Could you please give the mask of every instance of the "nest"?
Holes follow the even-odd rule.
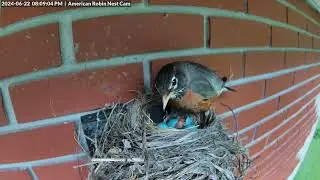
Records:
[[[100,115],[96,116],[95,123],[94,133],[93,137],[86,137],[90,141],[91,157],[89,177],[95,180],[151,179],[178,179],[185,180],[194,179],[231,180],[242,179],[250,165],[247,151],[222,125],[217,119],[213,119],[209,127],[202,129],[197,128],[189,129],[160,129],[150,117],[150,109],[156,104],[161,102],[158,98],[148,99],[145,97],[139,97],[125,104],[117,104],[104,108],[103,114],[106,118],[103,124]],[[196,116],[194,120],[201,121],[200,116]]]

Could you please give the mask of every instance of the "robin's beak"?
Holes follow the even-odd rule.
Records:
[[[173,93],[172,92],[167,95],[163,95],[162,100],[163,106],[163,110],[165,110],[166,106],[167,106],[168,102],[171,98]]]

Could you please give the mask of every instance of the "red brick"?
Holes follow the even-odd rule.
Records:
[[[266,180],[275,179],[279,179],[279,177],[275,175],[275,172],[269,172],[265,174],[262,175],[264,176],[261,176],[261,180]]]
[[[290,153],[288,154],[283,158],[284,160],[280,162],[279,168],[278,169],[282,171],[280,171],[284,178],[286,178],[291,175],[291,174],[294,169],[296,164],[298,164],[299,161],[296,159],[296,155],[294,153]]]
[[[312,22],[308,20],[307,21],[307,27],[309,32],[313,34],[319,35],[320,31],[319,27]]]
[[[316,91],[314,91],[308,95],[303,99],[305,99],[305,103],[312,102],[307,106],[311,106],[309,107],[307,107],[311,109],[312,107],[315,103],[315,98],[319,93]]]
[[[285,94],[280,97],[279,107],[281,108],[289,104],[298,98],[302,96],[310,90],[310,87],[314,84],[311,82],[308,83],[300,87],[293,90],[294,91],[289,91],[291,92]]]
[[[279,138],[281,138],[276,140],[276,145],[278,145],[278,147],[284,146],[288,146],[286,144],[287,142],[293,140],[291,139],[295,139],[292,137],[295,137],[296,138],[298,133],[295,132],[300,132],[296,129],[291,129],[288,131],[287,132],[288,128],[287,131],[286,129],[284,133],[286,133],[279,136]],[[269,139],[268,143],[270,143],[275,140],[273,139]],[[281,150],[280,153],[282,152]]]
[[[90,71],[86,71],[63,76],[49,78],[31,82],[26,84],[21,84],[10,88],[11,95],[18,122],[27,122],[33,120],[57,116],[90,110],[103,107],[107,103],[111,103],[117,101],[126,101],[132,99],[136,94],[128,90],[136,90],[141,91],[143,85],[142,68],[142,64],[131,64],[129,65]]]
[[[278,102],[276,101],[279,99],[275,99],[275,100],[270,101],[262,104],[250,109],[239,113],[238,117],[237,118],[239,122],[239,129],[242,129],[252,124],[256,123],[260,120],[268,116],[276,111],[277,109]]]
[[[268,158],[272,156],[276,151],[275,150],[275,144],[272,145],[268,147],[267,145],[266,148],[265,147],[264,151],[262,151],[259,155],[258,154],[256,158],[252,159],[253,160],[253,164],[254,166],[258,166],[265,163],[267,160],[268,162]]]
[[[272,27],[272,46],[275,47],[298,47],[298,33],[290,30],[278,27]]]
[[[273,173],[271,171],[278,169],[277,167],[279,164],[279,162],[282,162],[283,158],[286,158],[288,153],[286,152],[292,148],[291,144],[290,143],[287,145],[281,145],[281,148],[275,148],[273,152],[269,157],[268,161],[267,161],[260,165],[263,170],[262,175],[269,174]],[[296,139],[297,136],[296,135],[291,139]]]
[[[221,97],[221,102],[229,106],[233,109],[237,108],[244,105],[248,104],[263,98],[264,96],[264,91],[265,85],[264,81],[258,81],[252,83],[231,87],[237,91],[238,92],[227,92],[222,94]],[[216,110],[218,112],[224,112],[227,110],[226,107],[220,106],[218,106]]]
[[[251,147],[250,146],[249,152],[250,156],[254,155],[259,152],[262,151],[265,146],[266,142],[266,138],[265,138],[261,140]]]
[[[268,144],[273,141],[277,138],[281,136],[283,134],[290,128],[295,124],[292,123],[294,122],[290,120],[290,121],[285,124],[276,130],[270,135],[268,140]]]
[[[275,154],[277,154],[273,149],[273,153],[263,160],[263,162],[255,166],[256,172],[260,175],[258,176],[263,176],[265,173],[264,172],[269,169],[270,169],[270,165],[274,159],[273,156],[274,158]]]
[[[235,126],[235,121],[238,119],[236,119],[232,116],[229,117],[224,119],[223,119],[222,124],[230,133],[234,133],[238,131],[235,130],[237,130]],[[237,123],[239,123],[238,120]]]
[[[239,53],[235,53],[237,54],[219,54],[215,55],[197,56],[191,56],[174,58],[166,59],[162,59],[155,61],[152,62],[152,76],[154,79],[156,75],[162,66],[168,63],[176,61],[192,61],[203,65],[207,67],[216,72],[217,72],[218,75],[223,76],[229,76],[230,70],[230,65],[234,75],[233,79],[238,79],[242,77],[243,75],[243,54]]]
[[[316,49],[320,49],[320,39],[313,38],[313,48]]]
[[[290,68],[298,66],[305,64],[306,54],[303,52],[287,52],[286,55],[286,68]]]
[[[296,84],[303,81],[308,79],[309,75],[309,71],[308,69],[306,70],[302,70],[294,72],[294,84]]]
[[[292,85],[293,79],[293,73],[288,73],[290,74],[287,74],[270,79],[267,80],[266,89],[266,96],[270,96],[284,90],[288,88]]]
[[[240,47],[263,46],[268,46],[270,43],[270,28],[268,25],[252,21],[243,20],[217,17],[218,18],[210,18],[211,26],[210,30],[211,34],[210,44],[213,48],[236,47]],[[256,34],[254,38],[247,38],[252,36],[252,34]]]
[[[239,140],[243,146],[247,145],[248,143],[252,142],[254,132],[253,128],[252,130],[250,130],[243,134],[239,135]]]
[[[306,35],[300,34],[299,35],[299,47],[302,48],[310,48],[311,50],[312,46],[312,37]]]
[[[263,0],[248,0],[248,12],[251,14],[257,15],[258,16],[270,18],[277,21],[286,22],[286,8],[275,0],[271,0],[267,1]],[[272,9],[272,11],[269,10]]]
[[[0,78],[3,78],[24,73],[36,71],[49,68],[58,66],[60,63],[60,50],[58,28],[58,24],[51,24],[53,25],[42,26],[37,28],[31,29],[8,36],[0,37],[0,58],[7,61],[0,66]]]
[[[306,30],[306,20],[299,14],[293,10],[289,8],[288,11],[288,24],[295,26],[298,28],[305,30]]]
[[[290,118],[301,109],[304,104],[303,102],[299,101],[299,102],[289,108],[288,111],[287,118]],[[299,113],[294,116],[296,117],[294,117],[289,121],[293,121],[293,124],[297,124],[295,123],[299,122],[299,120],[303,118],[303,116],[307,111],[305,110],[303,111],[302,111]]]
[[[1,179],[6,180],[32,180],[32,178],[28,173],[27,171],[9,171],[7,172],[0,172],[0,175]]]
[[[308,64],[317,63],[320,57],[320,53],[306,52],[306,64]]]
[[[320,84],[320,78],[318,78],[312,81],[312,82],[314,86],[316,86]],[[320,93],[320,89],[318,89],[317,92]]]
[[[121,56],[125,55],[178,49],[203,47],[203,17],[198,15],[174,14],[142,14],[140,15],[121,15],[78,21],[73,23],[74,33],[74,41],[78,47],[78,51],[76,52],[76,56],[79,61],[91,60],[101,58],[109,58],[115,56]]]
[[[69,162],[71,163],[59,164],[58,164],[50,166],[42,166],[34,168],[34,170],[40,180],[41,179],[51,180],[62,179],[75,180],[86,179],[87,175],[87,174],[84,173],[82,169],[86,168],[84,167],[78,168],[74,168],[74,166],[81,165],[81,163],[77,162]]]
[[[309,77],[313,77],[320,74],[320,66],[317,66],[309,68]]]
[[[279,114],[271,119],[270,119],[266,122],[260,125],[257,130],[256,137],[257,138],[261,136],[270,131],[276,127],[282,122],[285,120],[285,113],[281,113]]]
[[[318,12],[315,11],[306,1],[296,0],[288,0],[289,2],[295,6],[296,6],[296,8],[303,12],[308,16],[316,20],[317,21],[319,21],[319,17]]]
[[[211,1],[203,0],[196,0],[198,1],[190,0],[182,0],[184,1],[178,0],[150,0],[151,5],[152,4],[163,5],[169,4],[167,5],[179,5],[192,6],[203,7],[214,8],[230,10],[235,11],[244,11],[244,2],[241,0],[209,0]]]
[[[284,66],[284,55],[286,54],[279,52],[271,52],[265,53],[261,52],[258,52],[254,53],[247,53],[246,57],[245,72],[245,76],[253,76],[258,74],[262,74],[281,70]]]
[[[297,90],[293,90],[295,91],[292,91],[281,96],[280,95],[279,108],[282,108],[293,102],[295,100],[301,96],[299,95]]]
[[[73,124],[70,123],[61,125],[42,128],[12,134],[4,135],[0,138],[0,143],[2,146],[0,156],[1,163],[14,163],[24,161],[29,161],[50,158],[58,156],[66,155],[71,154],[76,152],[78,148],[77,142],[75,141],[74,136],[75,130]]]
[[[0,95],[0,126],[6,125],[8,123],[4,108],[4,106],[1,94]]]
[[[252,180],[257,178],[256,174],[257,173],[252,170],[250,168],[245,175],[244,179],[247,180]]]

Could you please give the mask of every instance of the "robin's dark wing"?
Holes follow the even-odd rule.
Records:
[[[214,86],[208,78],[204,77],[199,77],[197,78],[193,78],[189,85],[193,92],[198,94],[202,96],[204,100],[205,99],[209,99],[214,96],[218,95],[218,94]]]

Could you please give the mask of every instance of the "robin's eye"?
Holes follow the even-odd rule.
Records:
[[[168,89],[171,90],[172,89],[176,89],[177,87],[177,85],[178,81],[176,77],[174,77],[171,79],[171,83]]]
[[[177,82],[176,78],[173,78],[172,81],[172,86],[176,86]]]

